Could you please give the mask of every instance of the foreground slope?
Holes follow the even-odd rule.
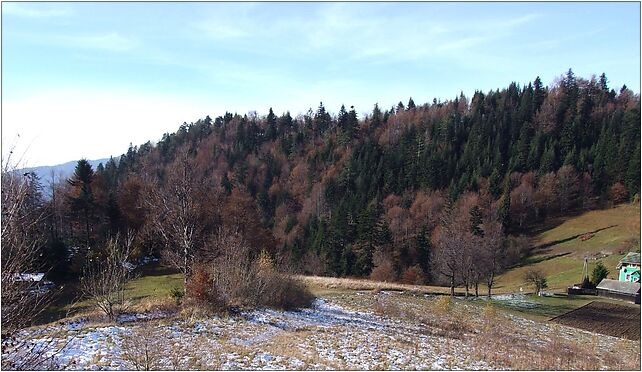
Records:
[[[227,317],[207,316],[197,318],[176,316],[155,312],[144,315],[122,316],[117,324],[101,324],[82,320],[61,326],[23,331],[21,335],[38,344],[53,336],[56,345],[65,346],[54,358],[55,365],[39,366],[60,369],[132,369],[147,366],[153,369],[394,369],[588,369],[639,369],[639,343],[579,330],[561,325],[524,319],[487,306],[480,306],[461,300],[450,303],[442,296],[413,295],[388,292],[351,291],[324,295],[319,298],[311,309],[295,311],[254,310]]]

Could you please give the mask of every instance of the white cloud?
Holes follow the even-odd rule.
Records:
[[[152,140],[159,140],[164,132],[173,132],[184,122],[192,122],[205,115],[222,112],[199,102],[168,96],[141,95],[123,92],[100,93],[86,90],[44,92],[14,100],[3,100],[2,105],[3,116],[2,147],[3,157],[15,145],[14,154],[25,155],[25,166],[53,165],[83,157],[91,159],[120,155],[126,151],[130,142],[136,145]]]
[[[47,18],[68,16],[72,14],[72,10],[65,8],[59,8],[58,3],[56,9],[50,7],[49,4],[47,8],[43,8],[43,4],[38,4],[38,7],[30,6],[26,6],[21,3],[12,2],[10,3],[6,2],[2,4],[2,15],[10,15],[31,18]]]
[[[502,16],[482,17],[464,22],[441,17],[438,8],[419,12],[412,12],[405,8],[400,11],[381,5],[365,7],[360,4],[330,3],[315,7],[305,14],[282,14],[262,16],[267,10],[261,6],[233,12],[226,8],[214,14],[205,14],[201,20],[191,25],[198,32],[192,35],[196,38],[206,37],[221,43],[227,43],[227,47],[239,51],[260,55],[271,55],[275,53],[297,57],[324,55],[332,52],[337,59],[373,63],[415,62],[430,57],[447,57],[464,60],[468,58],[466,54],[491,41],[510,35],[513,30],[538,18],[539,14],[527,14],[518,17]]]
[[[139,44],[136,40],[123,36],[115,32],[101,34],[77,36],[66,36],[58,37],[57,40],[61,43],[71,47],[78,47],[88,49],[96,49],[119,52],[126,51],[136,48]]]

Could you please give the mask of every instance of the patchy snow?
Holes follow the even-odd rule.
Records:
[[[140,321],[160,319],[168,317],[170,314],[166,312],[158,311],[147,313],[125,313],[118,315],[116,319],[117,323],[122,323]]]
[[[16,274],[15,277],[15,281],[19,281],[40,282],[44,277],[45,273],[24,273],[20,274]]]
[[[123,352],[151,342],[156,369],[208,369],[212,370],[301,369],[388,370],[501,369],[505,366],[492,364],[480,358],[473,350],[478,347],[468,331],[455,331],[449,335],[445,334],[437,318],[427,324],[424,319],[382,316],[370,311],[368,302],[359,302],[363,307],[346,305],[351,301],[372,298],[364,294],[344,300],[323,298],[316,299],[311,308],[294,311],[280,311],[269,309],[242,312],[238,316],[221,317],[215,316],[194,321],[189,319],[169,318],[162,312],[143,314],[122,314],[113,325],[93,325],[84,320],[22,331],[19,336],[34,343],[53,343],[65,347],[55,355],[56,369],[84,370],[115,369],[135,369],[131,359]],[[569,340],[592,340],[595,334],[562,326],[536,322],[511,315],[506,318],[518,329],[525,330],[522,336],[524,342],[537,346],[546,346],[552,333]],[[599,336],[600,344],[606,346],[616,343],[617,339]],[[393,294],[382,294],[391,302],[398,303]],[[430,316],[424,303],[417,303],[418,308]],[[518,301],[524,297],[512,296],[505,300]],[[473,305],[461,304],[463,309]]]

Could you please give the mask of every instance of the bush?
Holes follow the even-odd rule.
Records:
[[[424,284],[424,276],[423,271],[419,265],[415,265],[410,267],[405,270],[402,276],[402,282],[406,284],[419,285]]]
[[[531,269],[524,274],[524,280],[535,288],[535,292],[538,296],[541,295],[542,290],[548,287],[546,278],[543,272],[539,269]]]
[[[161,361],[162,355],[159,354],[159,339],[158,335],[154,334],[151,325],[144,323],[137,328],[132,329],[131,333],[122,335],[121,354],[121,358],[137,371],[144,371],[157,370],[162,367]]]
[[[374,268],[370,275],[370,279],[375,281],[386,282],[392,282],[396,281],[397,277],[392,260],[388,254],[379,249],[376,249],[373,255],[373,260]]]
[[[439,314],[446,315],[444,314],[449,314],[452,310],[454,305],[453,302],[452,298],[450,296],[442,295],[444,296],[439,296],[435,302],[434,303],[434,311]]]
[[[101,310],[110,320],[114,320],[120,311],[124,311],[126,306],[125,297],[125,285],[132,278],[132,274],[126,265],[130,256],[132,239],[126,239],[122,245],[118,236],[109,240],[101,256],[98,256],[87,263],[83,271],[83,276],[80,281],[80,289],[82,294],[89,299],[93,306]]]
[[[314,297],[304,284],[291,277],[284,274],[280,274],[275,272],[271,276],[265,289],[264,295],[260,299],[258,305],[263,306],[288,310],[297,308],[308,307],[313,303]]]
[[[170,298],[174,300],[177,305],[180,305],[182,301],[185,294],[183,290],[182,291],[179,287],[175,287],[171,289],[170,288],[169,294]]]
[[[314,298],[306,286],[287,274],[286,266],[276,263],[265,250],[254,259],[248,245],[238,233],[228,230],[221,230],[218,234],[228,234],[224,239],[227,244],[219,246],[219,253],[210,266],[201,266],[194,271],[186,287],[186,292],[190,305],[204,306],[214,310],[231,310],[244,308],[265,307],[284,309],[290,309],[310,306]]]
[[[188,280],[185,289],[188,295],[186,303],[190,306],[194,306],[209,309],[207,310],[218,311],[225,309],[226,303],[220,297],[214,285],[213,287],[213,280],[209,270],[203,267],[197,267]]]

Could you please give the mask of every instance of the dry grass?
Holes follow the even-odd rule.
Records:
[[[318,294],[345,290],[354,291],[402,291],[417,294],[449,294],[450,289],[447,287],[420,285],[380,282],[366,279],[342,278],[296,275],[297,278],[307,284],[312,291]],[[458,287],[457,294],[463,294],[463,289]]]
[[[131,311],[138,313],[148,313],[161,312],[167,314],[175,314],[179,311],[179,307],[174,299],[168,296],[167,297],[147,298],[136,304],[131,307]]]
[[[375,314],[391,318],[396,318],[423,326],[423,334],[444,338],[440,346],[442,353],[458,358],[470,358],[483,361],[494,368],[504,368],[514,370],[588,370],[611,369],[640,370],[640,342],[614,341],[611,337],[585,332],[553,323],[528,321],[521,318],[514,318],[489,302],[484,306],[473,306],[463,301],[453,301],[447,296],[439,296],[427,299],[422,296],[400,295],[389,295],[383,296],[376,294],[359,296],[364,308],[370,307]],[[462,348],[460,342],[464,342],[466,351],[461,356]],[[446,366],[455,362],[447,360]],[[346,295],[337,298],[355,297]]]

